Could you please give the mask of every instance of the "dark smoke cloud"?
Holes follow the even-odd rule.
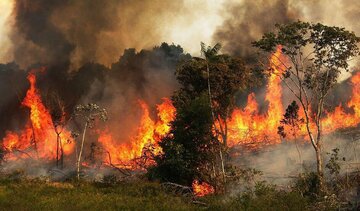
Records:
[[[258,1],[235,1],[224,4],[223,16],[224,20],[223,24],[218,27],[213,36],[213,41],[223,44],[223,52],[242,57],[250,64],[258,64],[258,59],[265,59],[257,56],[257,49],[253,48],[251,43],[261,38],[264,33],[274,30],[275,23],[283,24],[298,20],[313,22],[319,22],[327,25],[345,27],[347,30],[354,31],[359,37],[360,33],[360,23],[353,21],[360,18],[360,12],[359,14],[360,5],[359,1],[354,0],[332,1],[330,5],[328,0],[324,0],[315,1],[309,0],[303,0],[299,1],[295,0],[262,0]],[[340,77],[339,81],[344,83],[339,84],[335,90],[328,97],[328,104],[327,109],[331,110],[341,102],[343,104],[348,100],[350,93],[347,91],[350,89],[349,82],[345,81],[351,74],[344,72]],[[293,100],[293,95],[288,89],[283,89],[283,99],[285,106]],[[254,89],[257,97],[263,95],[265,89],[263,86]],[[352,71],[359,65],[358,59],[350,62]],[[246,95],[239,97],[239,101],[246,102]],[[266,102],[262,102],[263,96],[258,99],[261,105],[266,105]]]
[[[51,16],[55,9],[67,1],[59,0],[50,1],[46,0],[16,0],[14,11],[15,15],[15,23],[16,29],[14,32],[14,43],[16,43],[14,51],[14,58],[17,63],[28,66],[35,63],[56,64],[64,64],[66,69],[66,64],[69,62],[70,54],[75,47],[68,41],[67,41],[63,33],[51,21]]]
[[[153,119],[156,119],[155,109],[155,105],[162,102],[161,98],[171,96],[178,85],[175,78],[174,72],[178,63],[186,60],[190,58],[190,54],[185,54],[183,50],[180,46],[164,44],[155,47],[151,50],[142,50],[138,52],[134,49],[129,49],[125,50],[122,57],[115,63],[111,67],[105,74],[105,81],[96,80],[92,83],[88,93],[82,97],[81,102],[95,102],[108,109],[110,119],[106,124],[118,142],[128,141],[130,136],[135,135],[142,113],[141,108],[139,104],[139,100],[143,101],[148,104]]]
[[[225,19],[223,23],[214,34],[214,40],[223,44],[223,50],[233,55],[240,56],[248,60],[254,57],[255,52],[251,45],[252,42],[260,38],[262,34],[273,29],[275,23],[286,23],[294,19],[295,15],[294,11],[290,8],[290,4],[288,0],[262,0],[260,1],[246,1],[239,3],[230,3],[225,6]]]
[[[17,128],[25,123],[22,119],[26,119],[26,112],[21,111],[20,104],[25,95],[26,87],[26,75],[24,71],[19,69],[17,65],[13,63],[7,64],[0,64],[0,88],[1,92],[0,105],[0,137],[4,136],[7,129],[13,128]]]
[[[122,56],[109,68],[99,63],[89,62],[83,65],[75,71],[68,73],[61,70],[59,65],[54,65],[41,72],[37,71],[37,87],[40,91],[45,105],[50,101],[49,96],[54,94],[58,95],[65,105],[67,114],[71,115],[76,104],[97,103],[102,107],[107,109],[110,119],[106,124],[109,128],[117,137],[121,141],[128,141],[132,132],[136,132],[142,113],[139,101],[140,99],[149,105],[150,112],[155,111],[155,105],[161,102],[161,98],[170,96],[177,86],[175,78],[174,72],[178,63],[192,57],[179,46],[164,43],[150,50],[142,50],[138,52],[134,49],[129,49],[125,50]],[[27,71],[21,70],[16,64],[0,65],[0,88],[7,91],[0,100],[0,115],[5,117],[0,120],[0,139],[4,136],[6,130],[14,130],[21,129],[23,125],[28,119],[28,110],[21,106],[21,102],[24,97],[29,85],[26,79],[27,72],[34,70],[31,68]],[[155,112],[150,115],[156,120]],[[34,69],[42,66],[40,65],[33,65]]]
[[[320,0],[316,1],[310,0],[261,0],[259,1],[234,1],[229,2],[224,5],[223,17],[224,21],[214,33],[213,38],[214,42],[219,42],[223,44],[223,49],[225,52],[245,58],[248,62],[252,62],[256,52],[254,48],[251,46],[251,42],[258,40],[266,32],[272,31],[276,23],[282,24],[298,20],[313,22],[319,22],[327,25],[344,27],[348,30],[353,31],[360,36],[360,23],[354,20],[360,19],[360,2],[356,0],[330,1],[326,0]],[[358,62],[353,62],[353,67]]]
[[[82,65],[88,62],[97,62],[109,66],[115,62],[125,48],[134,47],[139,49],[152,47],[156,43],[161,43],[162,24],[164,19],[168,21],[172,20],[174,11],[178,13],[182,11],[183,5],[183,1],[163,1],[159,0],[151,1],[145,1],[135,0],[131,1],[123,0],[109,0],[105,1],[101,0],[84,1],[78,0],[74,1],[64,0],[16,0],[14,12],[15,22],[12,34],[12,38],[14,43],[14,60],[23,67],[27,67],[32,64],[37,63],[52,64],[67,63],[71,64],[71,70],[76,70]],[[66,65],[62,68],[67,70]]]

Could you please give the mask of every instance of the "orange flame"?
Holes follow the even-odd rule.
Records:
[[[25,129],[18,133],[10,131],[7,131],[3,141],[3,148],[8,151],[12,152],[17,150],[26,151],[27,155],[34,155],[34,152],[38,158],[47,159],[52,159],[56,158],[57,137],[55,132],[53,122],[50,113],[43,104],[38,90],[36,88],[36,78],[34,74],[30,73],[27,78],[30,83],[30,86],[22,103],[22,105],[30,109],[30,121],[25,125]],[[61,142],[65,156],[73,152],[74,147],[74,143],[72,140],[70,131],[65,130],[60,134]],[[7,158],[11,160],[16,159],[16,156],[8,153]],[[25,157],[23,155],[19,157]]]
[[[281,49],[279,46],[276,52],[272,55],[270,63],[271,68],[273,71],[269,78],[265,98],[268,103],[268,110],[266,114],[259,114],[258,105],[255,98],[255,94],[251,93],[248,97],[247,106],[243,109],[235,109],[228,123],[228,142],[231,147],[238,144],[252,145],[259,142],[263,143],[267,140],[271,139],[273,143],[277,143],[280,141],[277,134],[277,128],[282,117],[283,113],[282,99],[281,101],[282,94],[281,79],[277,76],[284,71],[283,66],[280,60],[284,60],[281,54]]]
[[[275,144],[279,143],[280,139],[277,133],[277,128],[283,116],[284,110],[281,99],[282,95],[281,79],[277,76],[284,71],[281,67],[285,66],[279,60],[284,61],[280,47],[278,47],[276,52],[272,56],[270,60],[271,67],[274,71],[269,78],[265,98],[268,103],[268,111],[264,114],[259,114],[258,105],[255,99],[255,95],[253,92],[248,96],[247,105],[244,109],[235,109],[231,117],[228,121],[228,142],[230,146],[239,145],[244,145],[250,148],[256,148],[260,145]],[[356,127],[360,122],[360,71],[351,78],[352,87],[352,96],[347,105],[348,107],[353,109],[353,113],[346,112],[342,105],[337,106],[333,112],[325,112],[326,116],[321,121],[322,126],[324,133],[330,133],[341,128]],[[299,134],[301,136],[305,136],[306,140],[306,129],[304,124],[300,129]],[[300,108],[299,113],[300,117],[304,117],[304,111]],[[310,121],[310,127],[315,129],[315,124]]]
[[[98,140],[102,145],[105,151],[110,155],[112,164],[122,167],[136,168],[137,167],[129,163],[134,159],[141,157],[143,154],[143,150],[148,146],[153,147],[152,151],[155,155],[161,153],[161,149],[158,145],[158,143],[163,136],[169,132],[170,128],[169,124],[175,117],[175,113],[176,111],[170,99],[166,98],[163,98],[163,103],[157,106],[158,114],[158,120],[156,121],[152,120],[150,116],[148,105],[142,101],[138,101],[141,107],[143,112],[140,124],[138,128],[137,134],[135,137],[131,137],[129,142],[125,143],[117,144],[120,143],[113,139],[112,135],[110,134],[108,130],[100,131]]]
[[[195,196],[200,197],[202,197],[207,195],[212,194],[215,192],[214,187],[205,182],[198,183],[200,182],[198,180],[194,180],[192,184],[192,188],[195,195]]]

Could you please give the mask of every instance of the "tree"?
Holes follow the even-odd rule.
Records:
[[[176,95],[173,98],[177,112],[175,120],[171,124],[171,130],[169,134],[165,136],[159,144],[161,146],[163,153],[155,158],[157,164],[155,168],[150,171],[154,175],[164,181],[168,181],[186,185],[191,185],[194,179],[198,179],[202,180],[211,181],[214,161],[217,153],[218,143],[212,132],[212,121],[210,108],[208,102],[208,98],[206,94],[192,99],[188,97]]]
[[[61,141],[61,134],[63,131],[66,125],[69,121],[69,118],[67,118],[65,110],[66,110],[66,107],[63,100],[61,98],[57,92],[48,92],[46,95],[46,107],[49,108],[53,123],[54,127],[54,130],[56,134],[56,167],[60,167],[63,168],[64,162],[63,141],[62,139]]]
[[[221,140],[224,146],[227,147],[227,121],[236,105],[235,98],[236,93],[256,83],[257,81],[256,72],[246,67],[245,63],[239,58],[232,57],[225,54],[218,54],[221,48],[220,43],[212,47],[211,46],[205,47],[205,43],[201,43],[201,52],[204,57],[204,59],[196,57],[185,63],[177,69],[176,73],[178,81],[183,85],[185,91],[197,94],[207,91],[209,96],[209,104],[210,106],[216,134],[221,136]]]
[[[77,164],[76,162],[77,170],[77,178],[80,179],[80,170],[81,160],[86,134],[86,132],[88,128],[92,128],[94,125],[95,121],[97,118],[103,121],[107,121],[107,113],[105,109],[101,108],[98,105],[90,103],[86,105],[77,105],[75,108],[75,113],[74,111],[75,117],[77,117],[84,121],[81,144],[78,156],[77,157]]]
[[[299,160],[300,163],[302,163],[301,153],[299,148],[298,146],[297,139],[298,133],[304,121],[304,119],[299,116],[299,107],[295,100],[287,107],[287,108],[282,120],[280,122],[281,126],[278,127],[278,133],[281,137],[285,138],[287,135],[286,130],[285,132],[285,127],[288,126],[290,130],[290,134],[291,134],[295,141],[296,148],[298,152]]]
[[[322,146],[322,138],[321,119],[324,114],[323,110],[325,99],[329,92],[336,83],[339,76],[342,70],[348,71],[349,65],[349,60],[353,57],[359,55],[359,49],[357,45],[360,40],[354,33],[339,27],[331,27],[318,23],[314,24],[299,21],[283,25],[276,24],[276,31],[264,34],[260,40],[253,42],[253,46],[258,48],[267,53],[274,53],[279,47],[284,58],[277,58],[279,64],[273,64],[286,71],[279,75],[287,87],[293,94],[299,102],[304,113],[307,134],[316,153],[317,169],[317,174],[319,178],[319,187],[323,190],[323,169]],[[313,121],[315,126],[311,127]]]
[[[199,58],[195,57],[180,64],[176,71],[176,78],[182,87],[173,94],[173,103],[177,110],[177,114],[175,120],[171,125],[172,129],[167,137],[161,142],[164,153],[158,163],[158,168],[167,167],[167,172],[182,181],[180,178],[188,178],[184,180],[188,182],[202,172],[211,172],[211,178],[216,178],[221,174],[225,183],[224,153],[227,147],[227,121],[231,113],[235,106],[235,94],[249,85],[254,81],[252,72],[247,68],[241,59],[232,57],[227,55],[219,55],[220,45],[218,44],[213,47],[206,47],[202,42],[201,47],[204,58]],[[198,154],[208,159],[203,158],[206,164],[202,163],[204,168],[199,168],[197,164],[201,162],[194,158],[192,154]],[[195,108],[198,112],[192,112]],[[189,168],[186,166],[191,166],[196,168]],[[197,120],[199,124],[194,124]],[[211,163],[208,158],[212,159]],[[188,172],[189,169],[193,173]]]

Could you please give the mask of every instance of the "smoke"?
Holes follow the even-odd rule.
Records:
[[[246,59],[250,59],[255,56],[255,52],[250,43],[260,38],[262,34],[273,29],[275,23],[284,23],[288,22],[296,17],[296,13],[290,6],[289,0],[284,1],[280,0],[273,1],[269,0],[263,0],[259,1],[243,1],[239,3],[230,3],[225,6],[224,22],[217,30],[214,34],[214,40],[223,44],[223,50],[233,55],[241,56]]]
[[[0,120],[0,137],[4,136],[6,130],[12,128],[16,128],[24,123],[23,119],[26,119],[26,113],[22,111],[20,107],[20,103],[25,96],[26,88],[27,90],[26,79],[26,73],[20,69],[17,65],[13,63],[7,64],[0,64],[0,88],[1,92],[0,105],[0,114],[2,117]]]
[[[9,61],[10,57],[22,68],[26,68],[33,64],[39,63],[50,65],[62,63],[64,71],[69,70],[76,70],[88,62],[95,62],[110,67],[127,48],[148,49],[161,42],[173,42],[180,43],[192,52],[199,52],[200,46],[200,41],[210,42],[212,33],[216,26],[221,23],[221,17],[216,13],[221,4],[220,2],[203,0],[195,2],[187,0],[165,1],[158,0],[152,1],[142,1],[110,0],[105,2],[100,0],[88,1],[80,1],[58,0],[52,1],[40,0],[7,0],[8,6],[13,1],[13,9],[11,17],[3,16],[4,20],[9,19],[10,23],[6,34],[0,31],[1,35],[6,36],[10,41],[5,42],[9,45],[8,50],[1,49],[0,61]],[[6,11],[10,14],[10,5]],[[66,62],[70,64],[68,68]]]
[[[262,0],[260,1],[242,1],[238,2],[228,1],[224,6],[224,11],[222,14],[223,22],[214,33],[213,38],[214,42],[218,42],[223,44],[223,51],[230,54],[242,57],[249,62],[255,62],[256,53],[256,49],[251,46],[251,42],[258,40],[266,32],[273,31],[275,23],[283,24],[298,20],[312,22],[314,23],[319,22],[331,26],[339,26],[354,32],[359,36],[360,34],[360,23],[354,21],[360,17],[359,11],[360,7],[360,3],[355,0],[333,1],[322,0],[320,1],[304,0],[300,1],[290,0],[283,1],[279,0]],[[340,77],[340,81],[347,79],[352,74],[344,72]],[[352,71],[358,66],[358,59],[350,62]]]
[[[64,64],[64,68],[66,68],[66,64],[69,62],[70,54],[74,48],[74,45],[67,41],[64,35],[51,20],[51,17],[56,8],[62,5],[64,1],[60,0],[51,1],[41,0],[30,1],[26,0],[16,0],[14,11],[15,15],[15,24],[16,28],[13,35],[14,42],[18,43],[14,47],[14,60],[22,66],[24,65],[28,66],[35,63],[52,64]]]
[[[301,1],[290,0],[230,1],[201,0],[197,1],[183,0],[166,1],[156,0],[148,1],[132,0],[83,1],[77,0],[13,0],[0,2],[0,8],[6,8],[6,13],[0,15],[0,36],[0,61],[16,61],[12,63],[0,65],[0,88],[2,96],[0,100],[0,138],[7,129],[20,129],[27,115],[20,103],[28,86],[25,75],[33,67],[47,66],[47,72],[38,76],[38,87],[43,92],[58,92],[62,100],[66,102],[67,113],[72,113],[75,104],[96,103],[108,110],[109,116],[108,128],[118,142],[125,142],[135,133],[140,119],[141,111],[137,100],[143,100],[150,106],[150,110],[154,111],[154,105],[160,103],[162,97],[170,96],[177,87],[174,71],[178,62],[190,58],[186,51],[198,52],[200,40],[209,44],[219,42],[223,45],[222,52],[242,57],[249,63],[254,62],[255,50],[251,46],[251,42],[260,38],[262,34],[273,29],[275,23],[286,23],[299,19],[304,21],[319,22],[329,25],[342,26],[360,35],[360,23],[356,22],[359,17],[360,2],[353,0],[347,0],[334,2],[305,0]],[[278,145],[273,151],[250,156],[255,168],[271,173],[288,171],[292,173],[298,166],[292,164],[298,159],[295,144]],[[330,97],[333,102],[339,102],[339,97],[345,102],[343,96],[347,96],[349,88],[345,86],[336,90]],[[304,160],[312,159],[313,153],[310,145],[302,146]],[[152,48],[164,41],[180,43],[185,49],[179,46],[165,44]],[[264,86],[256,97],[264,99]],[[11,1],[14,5],[11,11]],[[7,2],[6,7],[1,4]]]
[[[291,141],[285,141],[280,144],[260,149],[256,152],[250,152],[242,151],[242,156],[240,156],[233,161],[235,165],[245,168],[251,167],[262,172],[262,178],[272,183],[281,185],[288,184],[301,173],[316,172],[316,158],[314,149],[308,141],[303,140]],[[358,165],[359,159],[358,150],[360,150],[360,146],[358,142],[359,136],[354,132],[347,131],[342,133],[336,133],[331,135],[323,136],[324,146],[322,155],[325,163],[324,167],[329,160],[333,149],[338,148],[339,152],[338,156],[339,160],[337,161],[341,168],[339,173],[344,174],[360,170]],[[329,171],[325,167],[325,174],[329,177]]]
[[[155,105],[160,104],[163,97],[170,97],[178,85],[175,78],[174,71],[178,63],[190,58],[190,54],[185,54],[181,46],[169,45],[164,42],[161,46],[155,47],[151,50],[143,50],[137,53],[135,49],[129,49],[125,50],[123,55],[118,62],[114,63],[105,75],[104,81],[96,81],[92,84],[88,94],[84,95],[80,102],[95,102],[108,109],[110,120],[106,123],[115,138],[121,142],[127,141],[135,135],[142,113],[139,100],[143,101],[150,106],[150,111],[155,111]],[[154,113],[153,115],[153,119],[157,119]]]

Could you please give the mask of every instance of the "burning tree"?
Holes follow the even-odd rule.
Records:
[[[232,112],[236,106],[235,101],[235,97],[236,93],[252,85],[257,81],[255,76],[240,58],[236,58],[223,54],[218,54],[221,48],[220,43],[212,47],[210,46],[206,47],[204,43],[201,43],[201,51],[205,58],[195,58],[179,68],[176,73],[179,81],[184,87],[184,91],[189,92],[198,93],[207,92],[209,97],[209,103],[211,110],[214,126],[213,124],[217,136],[221,136],[221,140],[224,146],[227,147],[228,132],[227,121],[230,117]],[[192,78],[191,75],[195,76],[198,78]]]
[[[276,25],[276,31],[264,34],[259,41],[253,42],[253,46],[259,48],[265,52],[274,54],[278,48],[282,50],[283,58],[278,57],[276,62],[272,61],[278,68],[286,70],[281,73],[277,73],[284,83],[287,88],[291,91],[298,101],[303,111],[307,134],[316,153],[317,169],[317,174],[319,178],[319,187],[323,191],[323,169],[322,146],[322,133],[321,120],[324,115],[324,102],[329,92],[337,82],[339,76],[342,70],[348,71],[349,67],[349,60],[360,53],[357,44],[360,40],[354,33],[338,27],[330,27],[319,23],[315,24],[298,21],[284,25]],[[274,69],[269,70],[274,74]]]
[[[96,119],[99,119],[105,121],[107,120],[107,113],[105,109],[101,108],[98,105],[90,103],[86,105],[80,105],[76,106],[75,111],[74,113],[76,117],[80,117],[84,122],[84,124],[80,148],[77,157],[77,164],[76,162],[77,170],[77,177],[79,180],[80,176],[80,171],[81,159],[85,140],[86,134],[87,129],[93,127]]]
[[[195,57],[181,64],[176,71],[176,75],[181,87],[173,96],[173,100],[177,113],[169,134],[161,143],[164,153],[161,162],[171,158],[173,153],[181,154],[184,163],[196,161],[193,157],[185,154],[211,154],[212,160],[201,168],[193,166],[190,170],[194,172],[186,176],[186,182],[189,183],[189,178],[194,179],[195,176],[201,172],[208,171],[207,178],[215,178],[220,174],[225,179],[224,161],[223,154],[227,147],[227,123],[235,106],[235,95],[238,91],[243,89],[253,83],[255,78],[251,71],[245,65],[241,59],[218,53],[220,49],[219,43],[213,47],[206,47],[202,43],[202,52],[205,58],[199,58]],[[169,172],[176,168],[172,165],[167,165]],[[179,174],[175,174],[177,179],[185,170]],[[174,182],[183,182],[182,178]],[[163,163],[158,163],[158,167],[161,167]],[[199,124],[193,124],[198,120]],[[187,167],[181,164],[180,167]],[[192,119],[186,115],[192,116]],[[215,151],[218,155],[213,154]],[[193,109],[197,109],[196,113]]]
[[[210,108],[208,102],[207,94],[194,99],[184,96],[174,96],[174,104],[177,110],[176,116],[175,120],[171,123],[171,129],[169,134],[165,136],[159,144],[164,152],[155,158],[157,164],[153,172],[156,176],[165,181],[169,181],[187,185],[191,185],[194,178],[208,181],[212,177],[211,173],[213,169],[213,162],[217,154],[218,144],[212,132],[212,122]]]
[[[65,128],[69,120],[66,115],[66,107],[64,102],[61,98],[57,92],[50,92],[46,94],[46,102],[45,100],[46,105],[49,109],[50,115],[51,115],[55,133],[56,133],[56,166],[59,167],[63,168],[64,162],[64,155],[63,142],[61,139],[61,135]]]

